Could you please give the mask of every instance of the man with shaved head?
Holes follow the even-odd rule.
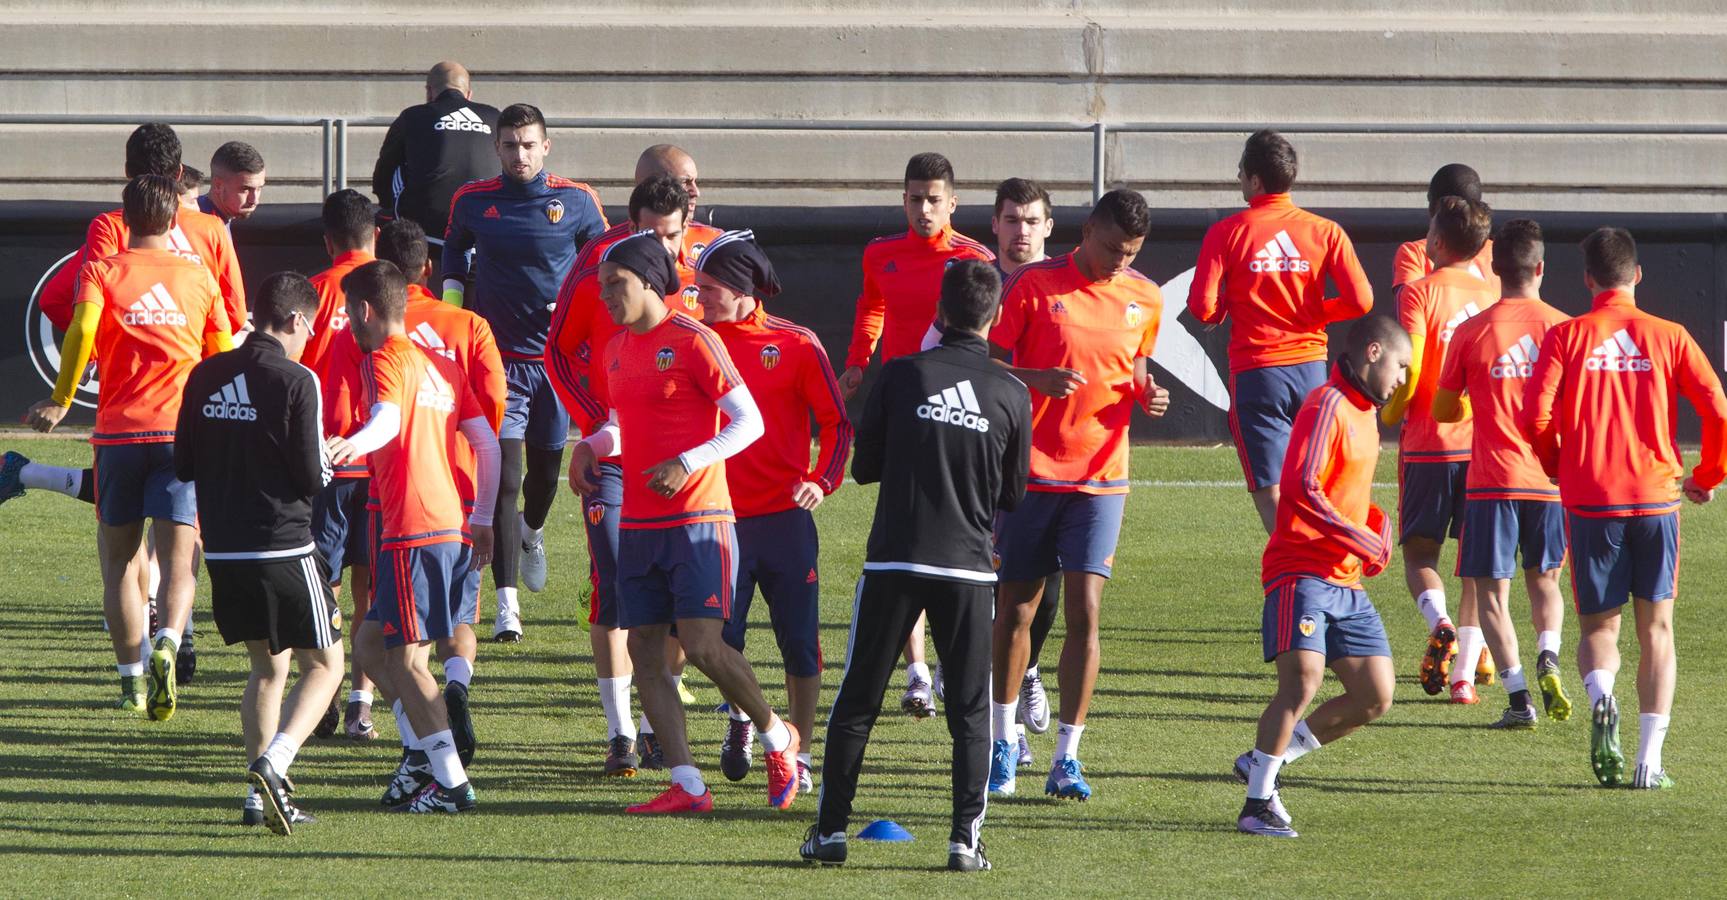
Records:
[[[385,215],[417,221],[430,236],[442,236],[446,230],[452,196],[462,184],[496,175],[497,160],[493,139],[499,112],[495,107],[471,101],[470,74],[459,62],[438,62],[427,73],[425,85],[426,103],[404,109],[388,129],[373,173],[373,190]]]
[[[640,185],[656,177],[665,176],[678,183],[689,196],[681,245],[675,259],[680,278],[680,297],[667,299],[675,308],[699,320],[703,311],[695,296],[694,274],[700,254],[723,232],[718,228],[697,222],[697,201],[700,196],[696,163],[688,152],[673,144],[656,144],[645,149],[638,158],[634,174],[636,184]],[[635,232],[629,222],[621,222],[588,245],[572,272],[572,277],[597,262],[607,247]]]

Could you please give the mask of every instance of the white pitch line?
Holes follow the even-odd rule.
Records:
[[[1143,488],[1169,488],[1214,489],[1231,488],[1245,490],[1245,483],[1241,481],[1171,480],[1154,480],[1134,479],[1129,481],[1130,487]],[[1396,488],[1395,482],[1373,482],[1373,488]],[[560,476],[559,481],[568,481],[567,476]]]

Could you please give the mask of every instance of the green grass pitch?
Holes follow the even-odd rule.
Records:
[[[896,690],[870,744],[854,828],[879,816],[899,820],[918,837],[912,844],[854,845],[845,869],[807,870],[795,854],[816,802],[801,796],[789,813],[767,809],[760,765],[738,786],[718,776],[722,716],[690,709],[699,760],[716,787],[716,813],[703,819],[636,819],[619,811],[657,791],[656,780],[600,778],[604,733],[579,600],[586,576],[577,502],[562,496],[550,524],[551,584],[545,595],[523,595],[528,639],[517,647],[483,644],[472,694],[481,749],[472,770],[481,805],[475,815],[432,819],[389,816],[375,802],[396,759],[388,713],[378,717],[383,743],[309,742],[292,769],[303,805],[322,820],[286,839],[238,825],[244,774],[237,709],[246,669],[244,653],[219,646],[202,584],[197,609],[199,670],[172,722],[150,723],[118,713],[110,647],[102,630],[90,507],[40,491],[0,508],[0,661],[0,849],[7,896],[360,894],[650,896],[699,895],[858,896],[1001,892],[1049,896],[1481,894],[1572,896],[1709,894],[1727,850],[1717,800],[1727,777],[1716,750],[1727,727],[1727,687],[1713,668],[1726,653],[1727,509],[1687,507],[1678,634],[1681,677],[1666,759],[1679,787],[1662,795],[1596,788],[1587,763],[1587,715],[1524,734],[1489,731],[1506,699],[1498,686],[1483,689],[1479,707],[1455,707],[1423,694],[1412,678],[1425,631],[1396,567],[1368,585],[1392,636],[1399,679],[1396,704],[1384,720],[1288,769],[1284,795],[1303,837],[1291,843],[1248,838],[1232,830],[1243,791],[1228,773],[1273,686],[1258,647],[1260,530],[1230,448],[1134,448],[1135,487],[1103,615],[1103,666],[1082,751],[1096,796],[1085,805],[1055,803],[1038,793],[1054,734],[1032,737],[1039,764],[1021,777],[1023,796],[990,803],[984,834],[996,871],[976,877],[944,873],[949,748],[941,719],[916,723],[898,715]],[[848,485],[817,511],[823,539],[824,707],[840,677],[851,597],[873,511],[873,489]],[[776,704],[783,703],[782,672],[759,605],[749,653]],[[1628,623],[1620,689],[1627,755],[1636,747],[1635,643]],[[89,448],[74,439],[15,442],[40,461],[84,465]],[[1580,701],[1575,622],[1567,618],[1563,655],[1568,690]],[[1513,594],[1527,665],[1535,654],[1521,587]],[[1382,457],[1376,502],[1393,508],[1391,452]],[[692,674],[692,687],[708,707],[720,699],[711,684]],[[1052,688],[1060,625],[1044,656]]]

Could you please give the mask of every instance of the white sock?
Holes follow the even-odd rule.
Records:
[[[627,674],[610,678],[597,678],[599,693],[608,728],[608,739],[624,736],[634,740],[638,734],[631,724],[629,692],[633,675]]]
[[[496,591],[498,613],[502,614],[507,611],[510,613],[519,614],[519,608],[517,596],[517,588],[509,587],[500,587]]]
[[[1026,736],[1026,730],[1024,724],[1016,724],[1014,728],[1014,738],[1016,742],[1025,740]]]
[[[1438,626],[1440,622],[1449,620],[1445,593],[1443,589],[1435,589],[1422,592],[1417,598],[1418,608],[1428,623],[1428,629],[1430,633]]]
[[[1556,630],[1551,631],[1539,631],[1537,637],[1537,644],[1538,652],[1551,652],[1558,656],[1561,645],[1561,633]]]
[[[54,466],[31,462],[25,465],[19,471],[20,482],[25,488],[58,492],[70,497],[76,498],[82,486],[82,469]]]
[[[991,710],[992,740],[1013,740],[1014,730],[1014,721],[1018,702],[998,703],[991,701],[990,706]]]
[[[143,635],[140,644],[140,652],[139,659],[141,665],[148,660],[153,651],[153,637],[146,631]]]
[[[1485,643],[1484,634],[1481,628],[1474,626],[1462,626],[1457,628],[1457,640],[1458,652],[1451,669],[1450,679],[1454,684],[1461,681],[1473,682]]]
[[[246,793],[244,804],[244,808],[249,809],[262,810],[263,806],[262,796],[253,788],[249,787]]]
[[[426,753],[435,779],[440,786],[447,788],[459,787],[467,783],[468,779],[457,753],[452,733],[449,728],[421,739],[421,750]]]
[[[156,642],[165,638],[171,643],[170,651],[177,653],[181,642],[181,637],[179,633],[167,628],[160,628],[155,635]]]
[[[930,682],[930,670],[927,663],[920,662],[908,664],[906,668],[907,681],[908,685],[918,681],[922,681],[926,683]]]
[[[684,675],[680,673],[671,676],[673,689],[681,695],[684,683]]]
[[[368,705],[372,704],[374,700],[374,693],[369,690],[354,689],[349,692],[348,702],[352,703],[356,702]]]
[[[444,672],[447,683],[458,683],[466,687],[470,684],[474,671],[473,665],[465,658],[458,655],[443,662]]]
[[[146,562],[147,570],[147,589],[149,598],[156,598],[160,591],[162,579],[159,561],[151,559]],[[145,604],[148,605],[148,599]]]
[[[1605,669],[1597,669],[1585,674],[1583,682],[1592,706],[1604,698],[1613,694],[1616,677],[1616,673]]]
[[[694,797],[699,797],[706,793],[707,789],[698,768],[692,765],[672,766],[670,773],[670,780],[675,784],[683,787],[684,791]]]
[[[974,856],[976,852],[975,848],[956,842],[949,842],[949,854],[958,854],[966,856]]]
[[[519,513],[520,526],[521,532],[521,540],[524,547],[531,545],[543,539],[543,528],[533,528],[529,526],[524,514]]]
[[[1640,767],[1646,766],[1651,773],[1660,772],[1662,768],[1662,751],[1665,737],[1669,727],[1670,715],[1644,713],[1639,716],[1640,733],[1639,738],[1639,747],[1636,764]]]
[[[405,748],[418,749],[420,742],[413,729],[406,713],[403,703],[398,699],[393,702],[392,709],[397,725],[402,744]]]
[[[1278,773],[1285,761],[1284,757],[1274,756],[1255,749],[1251,753],[1251,761],[1248,775],[1247,798],[1252,799],[1269,799],[1274,792]]]
[[[728,703],[728,707],[727,711],[729,718],[733,721],[749,721],[748,715],[741,710],[738,706]]]
[[[641,715],[639,721],[639,732],[646,734],[654,734],[653,729],[644,710]]]
[[[264,759],[268,760],[278,774],[285,774],[296,757],[299,746],[299,742],[285,732],[278,732],[274,737],[262,755]]]
[[[1499,672],[1499,677],[1508,695],[1527,690],[1527,681],[1521,665],[1517,665]]]
[[[798,760],[807,768],[813,768],[811,752],[801,752],[796,755]]]
[[[131,663],[117,663],[118,674],[123,677],[132,676],[142,676],[144,672],[144,664],[141,659],[140,661]]]
[[[1312,731],[1306,720],[1299,720],[1294,728],[1291,738],[1282,759],[1285,764],[1292,763],[1303,756],[1320,748],[1321,744]]]
[[[768,753],[781,753],[792,744],[792,736],[790,730],[777,715],[773,715],[770,725],[765,728],[757,725],[761,741]]]
[[[1057,743],[1054,759],[1058,760],[1068,758],[1079,759],[1077,754],[1081,736],[1084,730],[1085,725],[1074,725],[1063,722],[1058,726]]]
[[[1026,674],[1026,678],[1037,678],[1039,675],[1039,667],[1035,664],[1028,667]]]

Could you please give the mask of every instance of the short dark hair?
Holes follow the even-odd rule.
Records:
[[[1298,171],[1298,156],[1293,146],[1279,133],[1270,129],[1262,129],[1249,137],[1245,143],[1239,164],[1244,174],[1258,177],[1264,190],[1271,193],[1283,193],[1289,191],[1296,179]]]
[[[1049,192],[1035,180],[1013,177],[1003,181],[997,186],[994,205],[994,212],[999,215],[1005,202],[1012,202],[1022,205],[1028,205],[1034,202],[1039,202],[1043,204],[1046,216],[1052,213],[1053,207]]]
[[[284,332],[291,327],[293,317],[297,313],[310,322],[317,313],[319,302],[317,291],[305,276],[295,272],[283,271],[266,276],[257,295],[249,298],[254,322],[260,328]]]
[[[1350,327],[1345,338],[1345,353],[1357,364],[1365,363],[1365,353],[1368,347],[1375,343],[1397,347],[1410,346],[1409,333],[1392,316],[1371,314],[1357,319]]]
[[[517,129],[533,125],[539,126],[543,134],[546,130],[546,120],[540,109],[530,104],[518,103],[504,108],[499,115],[497,127],[499,135],[506,129]]]
[[[147,123],[137,127],[128,138],[126,145],[125,175],[130,179],[143,175],[160,175],[172,178],[176,176],[181,165],[182,147],[180,140],[172,127],[163,123]]]
[[[1000,304],[1001,277],[993,265],[976,260],[964,260],[951,265],[943,274],[940,291],[939,307],[945,325],[974,333],[990,325]]]
[[[1603,289],[1629,286],[1635,282],[1638,264],[1636,242],[1628,230],[1617,227],[1602,227],[1585,237],[1581,243],[1586,273],[1598,287]]]
[[[1149,208],[1142,194],[1130,189],[1118,188],[1103,195],[1094,207],[1089,217],[1089,221],[1101,223],[1106,222],[1114,224],[1129,238],[1143,237],[1149,233]]]
[[[401,270],[393,263],[383,260],[375,260],[361,266],[344,276],[341,282],[341,289],[349,301],[358,301],[364,303],[388,321],[401,321],[405,312],[407,282]]]
[[[218,147],[211,157],[210,165],[213,173],[235,173],[256,174],[265,171],[265,162],[258,150],[250,144],[239,141],[230,141]]]
[[[1544,236],[1540,225],[1533,220],[1520,218],[1505,222],[1500,228],[1495,243],[1491,270],[1505,282],[1520,285],[1528,284],[1535,277],[1535,270],[1544,258]]]
[[[322,220],[325,234],[337,250],[356,250],[364,247],[375,230],[375,208],[365,196],[352,188],[336,191],[325,198],[322,209]]]
[[[180,177],[178,183],[181,190],[186,193],[194,193],[202,186],[204,179],[204,172],[190,165],[182,165]]]
[[[675,212],[687,212],[690,200],[689,194],[676,179],[666,175],[657,175],[643,181],[635,186],[630,195],[628,205],[628,214],[632,223],[638,221],[641,213],[644,209],[662,216],[670,215]]]
[[[1431,178],[1428,190],[1429,212],[1430,216],[1437,211],[1439,201],[1448,196],[1455,196],[1474,201],[1481,201],[1483,196],[1481,181],[1478,173],[1470,166],[1459,163],[1451,163],[1440,167]]]
[[[165,175],[146,174],[132,178],[123,190],[123,220],[132,234],[148,236],[166,234],[172,227],[179,204],[178,182]]]
[[[1487,203],[1452,196],[1441,198],[1432,216],[1433,229],[1446,249],[1467,258],[1471,258],[1479,253],[1490,235],[1492,227],[1491,208]]]
[[[905,169],[904,180],[907,184],[913,181],[944,181],[951,189],[955,182],[954,169],[948,158],[938,152],[924,152],[912,156],[908,161]]]
[[[403,218],[391,221],[380,230],[376,241],[375,254],[378,259],[393,263],[411,280],[419,278],[429,258],[428,244],[423,227],[412,219]]]

